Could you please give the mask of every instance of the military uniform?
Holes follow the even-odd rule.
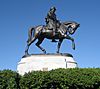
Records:
[[[56,14],[55,15],[56,8],[55,7],[51,7],[49,13],[48,11],[47,15],[45,19],[46,19],[46,24],[48,28],[49,29],[53,30],[53,36],[55,36],[55,34],[57,31],[57,25],[58,19],[57,21]],[[53,41],[55,41],[54,38]]]

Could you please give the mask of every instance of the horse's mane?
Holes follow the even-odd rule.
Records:
[[[68,25],[73,23],[77,24],[77,22],[73,21],[66,21],[61,23],[64,23],[62,24]]]

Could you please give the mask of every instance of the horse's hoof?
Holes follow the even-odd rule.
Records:
[[[46,51],[43,53],[46,54]]]
[[[23,58],[28,57],[26,56],[28,55],[24,55],[24,56],[21,57]]]
[[[25,52],[25,55],[21,57],[24,58],[30,56],[29,53]]]
[[[46,51],[44,51],[44,54],[46,54]]]
[[[72,49],[75,50],[75,47]]]
[[[55,52],[58,54],[59,54],[59,51]]]

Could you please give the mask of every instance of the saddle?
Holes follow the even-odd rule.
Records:
[[[49,32],[53,32],[53,29],[48,28],[47,26],[43,26],[43,30],[44,28],[43,32]],[[58,33],[59,32],[57,29],[55,33]],[[58,29],[58,27],[56,28]],[[46,31],[44,31],[44,30],[45,30]]]

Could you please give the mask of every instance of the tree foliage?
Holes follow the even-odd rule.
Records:
[[[22,76],[20,75],[16,72],[10,70],[6,70],[0,71],[0,89],[100,89],[100,68],[77,68],[73,69],[59,69],[48,71],[35,71],[27,73]]]

